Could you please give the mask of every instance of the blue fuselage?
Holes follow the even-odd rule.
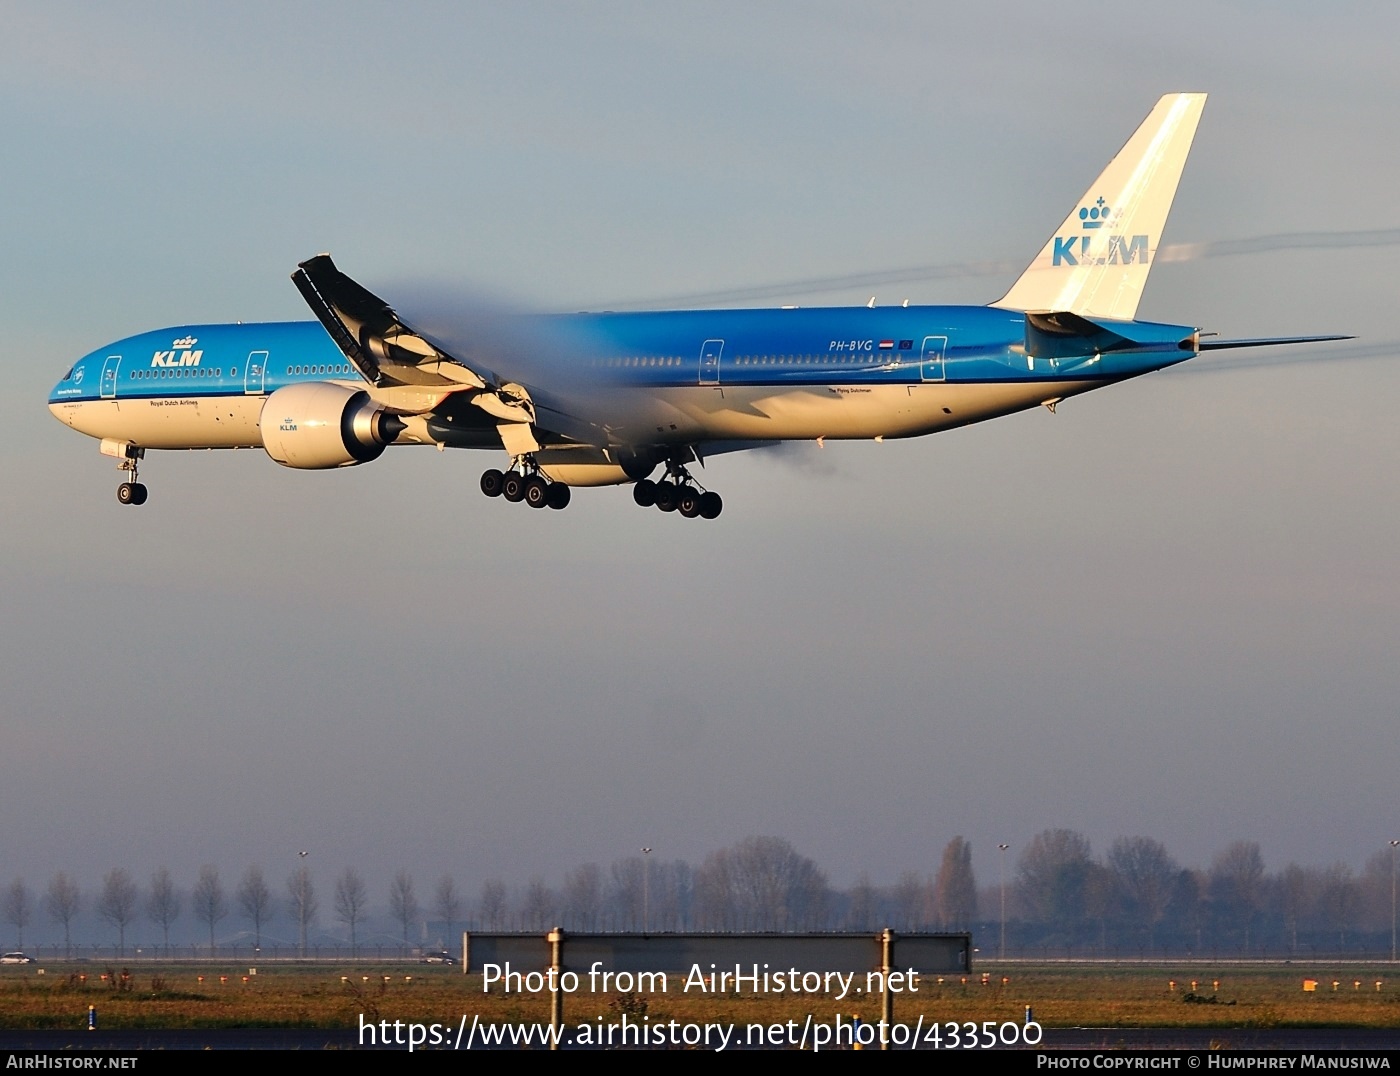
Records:
[[[507,322],[488,345],[442,332],[433,341],[530,390],[541,430],[566,441],[605,447],[820,438],[910,436],[972,422],[1058,399],[1191,358],[1195,353],[1193,328],[1140,322],[1096,323],[1090,335],[1028,333],[1027,314],[990,307],[895,307],[580,314],[520,319],[516,343]],[[326,380],[374,391],[317,322],[180,326],[128,337],[83,356],[53,389],[48,404],[59,419],[89,435],[154,448],[250,447],[262,444],[258,430],[262,403],[281,387]],[[402,442],[499,447],[479,412],[456,419],[451,395],[423,386],[416,409],[426,420]]]

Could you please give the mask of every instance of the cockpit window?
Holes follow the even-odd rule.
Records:
[[[70,367],[61,380],[66,382],[71,380],[77,364],[74,364],[74,366]]]

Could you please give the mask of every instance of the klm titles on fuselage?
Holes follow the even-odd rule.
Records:
[[[155,367],[183,367],[200,366],[203,350],[192,350],[198,339],[191,336],[177,339],[172,342],[171,350],[159,350],[154,353],[150,366]]]

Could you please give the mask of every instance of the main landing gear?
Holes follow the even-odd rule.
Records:
[[[684,465],[667,461],[667,476],[657,483],[644,478],[635,483],[633,493],[635,502],[642,507],[654,506],[663,512],[679,512],[683,517],[713,519],[719,516],[724,505],[719,493],[701,490]]]
[[[144,455],[144,449],[134,446],[126,446],[124,458],[119,460],[118,469],[130,473],[131,480],[121,483],[116,490],[117,498],[120,504],[138,506],[147,502],[148,492],[146,485],[139,482],[139,461]]]
[[[521,457],[505,472],[490,468],[482,474],[480,482],[482,492],[489,497],[501,497],[512,502],[523,502],[533,508],[549,508],[561,510],[569,504],[571,499],[570,487],[562,482],[549,482],[539,471],[535,462],[527,457]]]

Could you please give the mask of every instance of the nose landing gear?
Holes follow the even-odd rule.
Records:
[[[147,487],[139,481],[139,462],[144,456],[144,449],[133,445],[127,445],[122,447],[124,453],[118,464],[119,471],[129,472],[131,480],[119,484],[116,493],[119,504],[139,506],[146,502],[148,495]]]

